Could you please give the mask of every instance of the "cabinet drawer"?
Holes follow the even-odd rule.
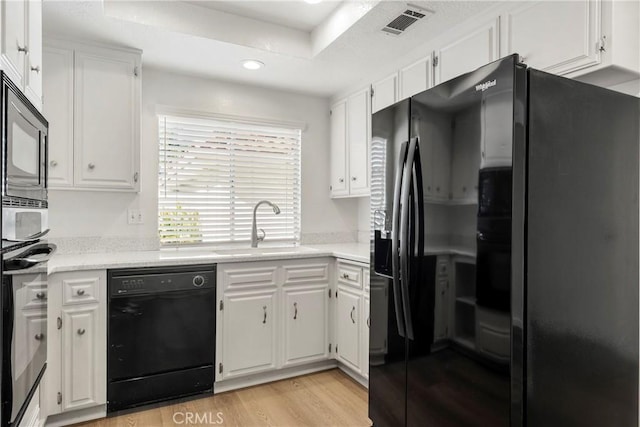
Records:
[[[222,284],[224,290],[242,289],[247,290],[255,288],[270,287],[277,287],[277,265],[255,265],[251,266],[238,264],[237,266],[230,265],[219,268],[219,283]]]
[[[284,285],[295,283],[297,284],[304,283],[328,282],[329,278],[329,265],[327,261],[322,263],[312,263],[296,265],[283,265],[284,282],[283,280]]]
[[[362,288],[362,268],[358,266],[348,264],[341,262],[337,262],[337,279],[338,283],[345,285],[354,287],[360,289]]]
[[[98,295],[99,277],[97,276],[93,277],[89,276],[89,277],[74,279],[65,279],[62,281],[63,295],[63,305],[69,305],[91,303],[95,303],[99,301]]]
[[[443,256],[439,256],[437,259],[436,271],[438,276],[447,276],[448,274],[448,257]]]

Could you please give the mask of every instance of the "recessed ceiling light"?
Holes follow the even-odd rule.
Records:
[[[311,4],[317,4],[321,2],[323,0],[304,0],[306,3]]]
[[[266,65],[262,62],[257,60],[247,59],[248,60],[243,60],[242,63],[243,67],[249,70],[257,70],[262,68]]]

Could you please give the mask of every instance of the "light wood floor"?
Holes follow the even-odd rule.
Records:
[[[124,427],[207,426],[215,425],[248,427],[259,426],[279,426],[283,427],[316,426],[364,427],[372,425],[367,416],[367,390],[336,368],[331,370],[219,394],[205,398],[116,417],[102,419],[78,425],[84,427]],[[189,423],[185,418],[188,413],[199,414],[200,423],[196,423],[196,414]],[[223,422],[219,424],[218,412]]]

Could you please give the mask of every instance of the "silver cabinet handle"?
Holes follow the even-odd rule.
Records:
[[[356,181],[357,179],[357,177],[353,176],[352,179],[352,181]]]
[[[134,182],[138,182],[139,177],[139,173],[137,172],[135,172],[134,175]]]
[[[342,183],[344,182],[344,179],[343,178],[339,178],[339,182]]]
[[[44,334],[42,333],[38,333],[40,334],[36,334],[34,338],[38,341],[42,341],[44,338]]]
[[[50,166],[52,167],[56,167],[58,164],[58,162],[54,160],[51,160],[50,162]]]
[[[29,52],[28,46],[27,45],[21,46],[18,43],[17,45],[17,50],[18,52],[22,52],[26,54]]]
[[[352,321],[353,325],[354,324],[356,323],[354,318],[355,306],[353,306],[351,311],[350,313],[350,317]]]
[[[61,317],[57,317],[57,329],[61,329],[62,327],[62,319]]]
[[[293,319],[296,320],[297,318],[298,310],[297,306],[297,302],[294,302],[294,315]]]
[[[77,295],[79,296],[83,296],[85,294],[85,290],[84,289],[80,289],[77,291]]]
[[[77,334],[80,335],[84,335],[86,331],[85,330],[84,328],[81,328],[77,330]]]
[[[342,277],[345,279],[349,279],[350,277],[348,273],[343,273]]]
[[[46,299],[46,294],[43,292],[38,292],[36,295],[36,297],[37,299],[42,300]]]
[[[263,322],[261,323],[266,324],[267,316],[267,306],[263,306]]]
[[[369,329],[370,327],[370,317],[367,317],[367,322],[366,320],[367,326]]]
[[[40,72],[40,67],[38,66],[31,66],[30,69],[35,72],[38,73]]]
[[[95,164],[93,163],[89,163],[88,166],[89,169],[92,170],[95,168]]]

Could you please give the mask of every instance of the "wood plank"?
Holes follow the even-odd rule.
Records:
[[[218,421],[217,416],[219,412],[225,426],[372,426],[367,414],[368,395],[367,390],[338,369],[326,371],[218,394],[201,399],[178,403],[124,415],[79,424],[78,427],[172,427],[178,425],[210,425]],[[191,422],[187,422],[184,417],[188,414],[194,414]]]

